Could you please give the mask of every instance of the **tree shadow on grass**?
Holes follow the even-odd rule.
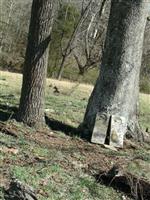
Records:
[[[60,131],[67,135],[72,136],[79,136],[80,138],[80,133],[79,129],[67,124],[61,122],[57,120],[49,118],[48,116],[45,116],[45,121],[48,127],[49,127],[53,130],[58,131]],[[0,104],[0,121],[4,121],[3,122],[13,118],[15,118],[15,113],[17,113],[18,109],[17,107],[11,106]]]
[[[18,109],[17,107],[11,106],[0,104],[0,121],[4,121],[3,122],[8,120],[9,119],[15,118],[14,117],[14,113],[16,113]]]
[[[66,134],[66,135],[73,136],[80,136],[80,131],[76,128],[72,126],[61,122],[57,120],[52,119],[47,116],[45,116],[45,120],[47,125],[53,130],[56,131],[60,131]]]

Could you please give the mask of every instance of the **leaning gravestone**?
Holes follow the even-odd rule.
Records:
[[[92,143],[103,144],[105,143],[106,135],[108,127],[109,121],[109,119],[107,115],[97,115],[95,124],[93,132],[91,141]]]
[[[127,130],[127,125],[126,121],[124,117],[120,117],[112,115],[111,128],[110,141],[110,145],[112,146],[119,147],[123,147],[124,136]]]
[[[123,146],[124,135],[125,135],[127,129],[127,125],[126,121],[124,117],[122,117],[115,115],[107,116],[109,115],[97,115],[97,116],[93,132],[91,142],[94,143],[101,144],[105,144],[110,145],[114,147],[118,147],[122,148]]]

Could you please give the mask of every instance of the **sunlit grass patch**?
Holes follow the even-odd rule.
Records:
[[[76,126],[77,125],[82,121],[85,111],[88,99],[93,87],[92,85],[79,83],[75,82],[65,81],[67,80],[60,81],[53,79],[47,79],[46,96],[46,106],[45,104],[46,109],[50,109],[49,113],[48,114],[52,117],[54,118],[62,121]],[[19,102],[21,87],[21,85],[22,75],[20,74],[5,72],[0,71],[0,74],[2,78],[1,77],[0,84],[0,103],[3,104],[10,106],[18,106]],[[150,128],[150,95],[142,94],[140,94],[140,113],[139,117],[140,123],[143,129]],[[52,92],[54,92],[54,86],[57,86],[60,92],[60,94],[56,95]]]

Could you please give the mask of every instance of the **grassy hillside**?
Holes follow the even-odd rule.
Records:
[[[102,170],[110,169],[113,165],[118,164],[126,171],[133,173],[138,177],[142,177],[150,181],[150,157],[149,159],[150,147],[148,144],[137,144],[126,142],[124,148],[117,151],[112,151],[101,146],[88,143],[80,139],[76,134],[76,128],[82,120],[86,107],[88,99],[93,87],[90,85],[65,81],[57,81],[53,79],[48,79],[46,91],[46,112],[49,119],[46,123],[50,125],[44,129],[37,131],[28,127],[23,126],[23,124],[11,120],[6,123],[6,126],[11,129],[17,134],[17,138],[5,134],[0,132],[0,168],[1,172],[0,177],[0,199],[4,199],[3,194],[3,188],[6,187],[12,177],[18,178],[22,182],[26,183],[34,188],[38,196],[39,200],[89,200],[114,200],[131,199],[127,194],[108,186],[99,183],[95,178],[97,173]],[[0,122],[8,119],[13,113],[18,105],[20,95],[21,75],[13,73],[5,72],[0,72]],[[150,119],[150,95],[140,94],[140,121],[143,128],[150,127],[149,123]],[[60,92],[59,94],[54,94],[53,86],[57,86]]]
[[[60,118],[62,122],[67,123],[70,121],[69,125],[73,125],[77,126],[81,122],[84,115],[88,99],[90,95],[93,88],[93,86],[88,84],[81,84],[77,82],[70,82],[65,80],[63,81],[58,81],[54,79],[47,79],[46,96],[46,109],[52,109],[52,112],[47,113],[52,117],[52,118],[60,120]],[[21,82],[22,75],[20,74],[6,72],[0,71],[0,92],[1,94],[0,99],[0,103],[3,104],[8,104],[8,106],[18,106],[20,94]],[[140,97],[139,101],[140,109],[140,113],[139,118],[141,123],[140,124],[143,128],[144,129],[149,128],[150,130],[150,95],[140,93]],[[54,91],[53,87],[55,86],[56,86],[58,87],[60,91],[60,95],[54,95],[53,91]]]

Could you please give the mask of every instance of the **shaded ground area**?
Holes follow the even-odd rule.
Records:
[[[80,134],[78,129],[72,126],[61,122],[57,120],[52,119],[52,118],[50,119],[49,117],[45,116],[45,120],[47,125],[48,125],[48,127],[54,131],[60,131],[67,135],[72,136],[79,136]]]
[[[0,104],[0,121],[6,121],[10,119],[11,118],[13,118],[14,114],[15,113],[16,113],[18,109],[17,108],[17,107],[10,106],[6,105]]]

